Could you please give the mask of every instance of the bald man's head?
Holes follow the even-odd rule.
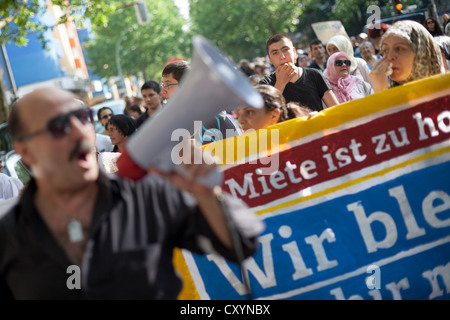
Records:
[[[36,181],[44,182],[49,186],[55,187],[59,190],[67,190],[77,188],[84,188],[86,183],[93,182],[98,178],[98,168],[96,154],[96,135],[93,123],[93,113],[79,100],[70,92],[59,88],[45,88],[35,90],[17,101],[11,110],[8,125],[14,144],[14,148],[31,170]]]
[[[13,141],[15,141],[25,134],[34,131],[33,128],[40,125],[38,121],[43,112],[56,111],[58,105],[72,103],[76,103],[74,95],[70,92],[59,88],[51,87],[35,90],[16,101],[11,107],[8,123],[8,130]]]

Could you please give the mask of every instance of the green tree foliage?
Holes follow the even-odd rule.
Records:
[[[144,25],[137,25],[137,20],[134,8],[127,8],[110,13],[108,25],[93,27],[95,38],[86,45],[87,55],[90,67],[94,73],[102,77],[109,77],[118,75],[115,54],[116,46],[121,35],[123,36],[120,46],[120,62],[124,76],[135,75],[139,72],[143,72],[145,80],[157,80],[161,78],[161,72],[165,64],[172,58],[183,58],[189,60],[190,56],[191,36],[182,29],[186,21],[180,14],[173,1],[161,0],[147,0],[150,17],[150,21]]]
[[[394,1],[386,0],[335,0],[335,4],[333,7],[332,12],[336,20],[340,20],[345,27],[349,36],[356,35],[362,31],[363,27],[367,25],[367,20],[372,14],[372,12],[367,12],[367,8],[372,5],[378,6],[380,9],[380,18],[384,18],[394,16],[397,14],[394,8]],[[410,5],[421,5],[421,0],[404,0],[402,1],[404,8]]]
[[[44,1],[34,0],[2,0],[0,3],[0,43],[4,43],[11,41],[19,45],[26,45],[27,41],[26,36],[27,34],[36,32],[45,46],[45,40],[43,36],[43,32],[54,27],[43,24],[43,22],[35,18],[44,13],[47,8],[43,5]],[[69,1],[63,0],[52,0],[51,3],[60,7],[64,15],[58,23],[64,23],[69,17],[76,22],[81,19],[90,18],[93,24],[101,25],[107,22],[109,13],[117,9],[116,5],[110,3],[110,1],[96,0],[73,0]]]
[[[44,49],[46,45],[46,40],[44,37],[44,32],[55,27],[44,24],[38,17],[45,12],[47,8],[43,5],[45,1],[35,0],[0,0],[0,44],[2,45],[11,42],[22,46],[27,44],[27,35],[34,32],[41,41]],[[110,12],[116,10],[116,6],[110,4],[110,1],[96,0],[51,0],[50,2],[55,5],[59,5],[64,15],[58,23],[62,23],[66,21],[70,18],[76,22],[82,19],[91,18],[93,24],[103,24],[108,21],[107,17]],[[6,87],[2,68],[0,68],[0,123],[5,122],[9,113],[8,110],[9,101],[6,100]]]
[[[295,31],[299,22],[298,18],[310,0],[222,0],[218,1],[210,0],[189,0],[190,6],[190,17],[192,24],[192,32],[201,34],[216,44],[220,50],[236,61],[245,58],[249,58],[257,56],[265,56],[265,42],[270,35],[281,32],[288,33]]]

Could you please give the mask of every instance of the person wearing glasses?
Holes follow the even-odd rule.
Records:
[[[362,58],[358,57],[354,57],[354,50],[350,40],[346,36],[340,35],[335,35],[327,42],[326,47],[329,56],[337,52],[345,52],[349,58],[351,62],[350,71],[351,75],[359,77],[360,79],[369,83],[371,82],[369,75],[370,71],[366,61]],[[327,76],[328,66],[324,73],[325,79]],[[332,64],[330,68],[335,68]]]
[[[109,120],[114,114],[113,110],[109,107],[101,107],[97,112],[98,121],[102,124],[105,129],[105,131],[101,134],[107,135],[106,128],[106,124],[107,124]]]
[[[92,110],[81,106],[70,92],[57,88],[40,88],[26,95],[17,101],[10,111],[8,125],[15,149],[32,172],[32,177],[17,204],[0,218],[0,299],[177,299],[182,283],[173,267],[173,251],[176,246],[201,254],[214,252],[231,261],[241,261],[254,253],[258,246],[256,238],[264,228],[263,223],[243,202],[216,188],[212,189],[198,182],[198,178],[217,169],[206,152],[202,150],[203,161],[182,164],[187,174],[159,172],[157,168],[148,168],[152,173],[136,182],[113,174],[106,174],[99,170],[95,149],[95,133]],[[231,236],[230,225],[235,236]]]
[[[327,74],[326,78],[339,102],[342,103],[362,98],[373,93],[372,85],[351,74],[350,67],[351,69],[351,61],[349,56],[344,52],[336,52],[331,55],[328,60]]]
[[[441,27],[439,22],[433,17],[429,17],[424,21],[423,25],[427,30],[433,37],[445,35]]]
[[[163,69],[162,74],[162,84],[161,82],[163,100],[169,101],[173,95],[177,90],[180,82],[183,76],[186,72],[190,70],[190,64],[186,61],[182,60],[179,60],[168,63]]]
[[[150,80],[144,83],[141,87],[141,92],[143,100],[145,104],[146,111],[142,114],[136,119],[138,128],[148,119],[161,109],[162,105],[162,100],[160,95],[161,93],[161,86],[156,81]]]
[[[330,107],[338,104],[336,97],[320,71],[316,69],[297,67],[295,64],[297,57],[297,52],[290,38],[284,34],[274,34],[266,42],[266,49],[270,63],[275,67],[276,71],[264,77],[259,83],[271,85],[278,89],[283,95],[287,103],[291,102],[295,102],[314,111],[321,111],[326,107]]]
[[[203,144],[207,144],[216,141],[242,134],[242,132],[237,122],[231,115],[224,111],[222,111],[212,119],[202,122],[201,127],[190,129],[193,138]],[[186,73],[192,69],[188,61],[178,60],[170,63],[165,66],[162,72],[162,94],[165,100],[169,101],[182,84],[182,79]]]

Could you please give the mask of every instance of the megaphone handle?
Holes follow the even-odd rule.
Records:
[[[217,169],[213,169],[206,175],[205,176],[197,177],[196,181],[201,184],[212,189],[216,186],[221,186],[223,181],[223,173]],[[176,166],[175,169],[176,172],[184,176],[188,175],[187,174],[187,171],[180,166]]]

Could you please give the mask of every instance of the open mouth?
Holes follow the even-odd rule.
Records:
[[[91,153],[87,151],[80,151],[76,156],[74,160],[78,167],[82,169],[83,170],[89,170],[91,167],[91,161],[89,161],[89,158]]]
[[[87,157],[89,152],[85,151],[80,151],[76,157],[77,160],[80,161],[87,161]]]
[[[87,161],[88,156],[91,151],[91,147],[89,143],[85,140],[83,140],[75,146],[69,156],[69,161],[75,160],[75,161],[79,162],[83,162]]]

